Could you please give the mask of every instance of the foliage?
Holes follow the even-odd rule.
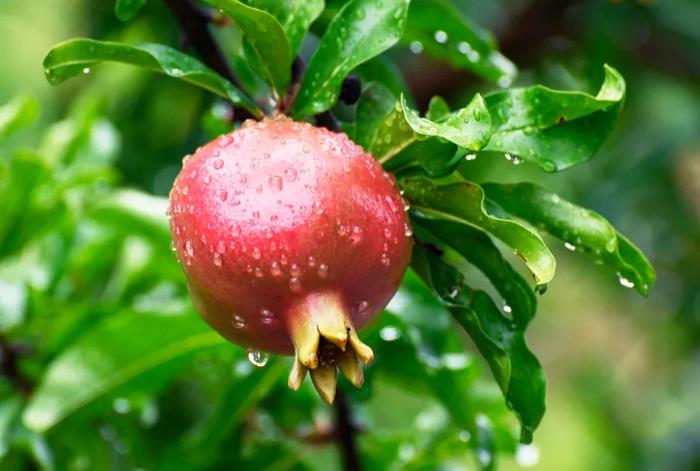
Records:
[[[235,113],[258,115],[276,110],[321,123],[331,110],[341,117],[340,126],[394,175],[408,203],[416,244],[412,266],[399,292],[377,324],[362,332],[378,356],[367,372],[366,390],[347,392],[353,404],[367,412],[359,445],[366,467],[433,469],[445,463],[488,469],[532,439],[545,412],[545,371],[525,340],[538,300],[554,277],[556,262],[544,233],[553,236],[618,276],[621,285],[648,295],[656,274],[642,252],[598,213],[583,208],[534,183],[514,180],[509,166],[498,179],[509,183],[482,181],[469,165],[474,160],[487,167],[503,156],[515,165],[523,161],[552,174],[589,161],[614,129],[626,98],[626,84],[618,70],[605,64],[603,82],[596,94],[531,85],[509,89],[517,74],[514,64],[499,51],[495,39],[448,1],[413,0],[298,2],[207,0],[198,6],[217,8],[236,38],[224,46],[242,83],[234,83],[194,57],[169,45],[74,38],[54,46],[45,57],[44,70],[51,84],[82,76],[104,62],[120,62],[178,79],[215,94],[196,140],[237,127],[215,108],[236,105]],[[25,343],[33,350],[15,374],[0,384],[0,466],[20,469],[30,461],[42,468],[280,468],[314,469],[335,463],[335,457],[319,457],[311,442],[328,440],[328,412],[307,386],[295,394],[284,387],[288,359],[272,358],[264,368],[252,368],[241,349],[228,345],[199,320],[188,301],[186,286],[170,248],[164,197],[120,186],[116,163],[122,143],[99,95],[76,102],[64,120],[49,127],[32,149],[0,148],[0,194],[4,203],[0,226],[0,331],[4,356],[17,355]],[[389,49],[396,44],[450,63],[502,88],[473,94],[456,110],[435,96],[423,115],[394,70]],[[19,96],[0,109],[0,139],[8,141],[37,117],[33,99]],[[388,401],[397,401],[427,417],[416,435],[400,417],[391,419],[403,426],[385,429],[375,422]],[[119,20],[133,20],[159,13],[144,1],[118,0],[114,10]],[[357,105],[338,104],[345,78],[352,73],[362,78],[362,93]],[[304,76],[295,76],[292,65],[297,54],[309,59]],[[466,335],[472,340],[494,380],[468,349]],[[85,437],[85,428],[99,429],[99,435]]]

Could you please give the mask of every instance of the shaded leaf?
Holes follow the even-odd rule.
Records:
[[[380,83],[372,82],[367,85],[362,94],[356,108],[356,116],[354,125],[351,130],[351,137],[355,143],[361,146],[367,151],[371,151],[377,138],[380,125],[393,110],[397,102],[396,98],[385,86]]]
[[[32,124],[35,120],[39,111],[39,106],[37,101],[33,97],[20,95],[14,98],[0,108],[0,139],[7,137],[15,132]]]
[[[242,30],[247,43],[254,52],[259,64],[263,69],[262,74],[280,95],[284,93],[290,80],[292,57],[289,43],[282,27],[275,17],[266,11],[249,6],[237,0],[203,0],[219,9],[236,23]]]
[[[295,57],[311,24],[322,13],[324,6],[324,0],[288,0],[284,1],[274,0],[253,0],[249,3],[254,7],[264,10],[275,16],[285,31],[290,47],[291,57]]]
[[[410,7],[405,32],[401,40],[402,44],[409,44],[414,52],[421,51],[431,56],[447,60],[455,67],[472,71],[486,80],[497,81],[503,86],[508,86],[518,73],[515,65],[498,51],[498,46],[494,37],[487,31],[470,22],[451,2],[444,0],[413,0]]]
[[[53,84],[58,84],[70,78],[83,74],[92,67],[103,62],[117,62],[139,66],[151,71],[167,75],[201,87],[230,100],[235,104],[246,108],[255,114],[260,115],[260,111],[255,104],[232,84],[194,58],[176,50],[159,44],[128,45],[120,43],[79,38],[66,41],[55,46],[51,49],[44,60],[45,72],[48,80]]]
[[[539,423],[545,411],[545,380],[543,371],[537,359],[528,348],[525,342],[523,330],[505,317],[491,299],[485,292],[472,289],[464,283],[464,279],[457,269],[447,264],[436,255],[417,244],[414,248],[412,267],[433,291],[459,324],[467,331],[487,361],[505,397],[507,405],[515,412],[521,423],[521,441],[528,443],[532,441],[532,434]]]
[[[140,379],[153,384],[156,376],[161,382],[164,373],[174,373],[173,365],[189,358],[197,352],[225,345],[224,340],[191,312],[180,315],[163,315],[138,313],[125,313],[101,323],[67,349],[52,362],[23,414],[23,422],[29,429],[40,432],[50,429],[68,417]]]
[[[486,276],[505,302],[504,310],[511,312],[513,319],[517,322],[519,327],[524,328],[534,316],[536,311],[536,299],[533,291],[527,282],[504,258],[492,240],[482,231],[466,225],[453,222],[423,218],[418,214],[414,214],[412,220],[414,227],[420,227],[444,246],[448,246],[456,251],[466,260],[477,268]]]
[[[301,115],[319,113],[333,106],[339,95],[341,83],[348,73],[360,64],[385,51],[397,42],[402,33],[408,6],[406,0],[386,0],[382,2],[371,0],[352,0],[343,7],[330,23],[317,49],[311,58],[298,95],[293,108],[294,114]]]
[[[625,83],[621,75],[614,69],[606,65],[604,82],[596,97],[582,92],[552,90],[541,85],[497,92],[484,97],[493,120],[493,133],[486,149],[514,154],[527,161],[533,162],[548,172],[560,171],[572,166],[589,160],[612,131],[625,96]]]
[[[116,0],[115,7],[115,14],[119,19],[123,21],[127,21],[134,17],[143,6],[145,5],[147,0]]]
[[[405,192],[404,196],[411,202],[412,211],[417,211],[422,217],[455,222],[476,228],[486,232],[501,240],[518,256],[524,261],[532,273],[538,285],[546,284],[553,278],[556,262],[553,256],[539,235],[518,222],[489,215],[484,207],[484,192],[480,186],[471,182],[460,182],[443,185],[439,185],[425,178],[411,178],[400,181],[400,185]]]
[[[512,215],[518,217],[566,242],[570,248],[584,252],[614,269],[642,294],[646,296],[656,280],[654,269],[639,249],[617,232],[607,220],[599,214],[571,203],[535,184],[525,182],[514,184],[498,184],[492,183],[483,185],[487,198],[491,199]]]

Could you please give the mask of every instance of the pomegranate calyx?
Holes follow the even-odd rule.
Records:
[[[308,295],[292,309],[290,317],[290,330],[295,350],[295,361],[288,379],[288,384],[291,389],[298,390],[308,371],[316,389],[323,400],[332,405],[335,395],[337,382],[336,368],[356,387],[360,388],[365,381],[361,363],[367,364],[373,360],[373,350],[360,340],[338,296],[334,293],[327,293],[313,293]]]

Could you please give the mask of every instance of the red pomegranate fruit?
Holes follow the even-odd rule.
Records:
[[[385,307],[398,287],[409,262],[412,244],[411,231],[402,199],[393,180],[372,157],[343,134],[278,117],[246,122],[243,127],[210,142],[185,159],[170,195],[170,224],[177,255],[184,269],[193,303],[204,320],[231,342],[256,350],[279,354],[297,355],[289,380],[289,387],[298,390],[308,370],[317,389],[325,402],[332,403],[336,387],[336,366],[357,388],[364,382],[361,364],[373,360],[372,350],[358,339],[357,332]]]

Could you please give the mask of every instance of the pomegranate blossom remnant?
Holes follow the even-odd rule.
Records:
[[[364,379],[361,364],[373,360],[372,350],[359,339],[357,332],[384,308],[397,289],[411,257],[412,239],[405,205],[392,176],[384,172],[378,163],[345,135],[279,116],[257,121],[247,121],[242,128],[213,140],[185,159],[170,196],[171,229],[177,254],[186,275],[193,303],[202,317],[226,339],[248,348],[278,354],[294,354],[296,359],[288,380],[290,388],[299,389],[308,371],[319,394],[329,404],[335,399],[337,367],[353,385],[360,387]]]

